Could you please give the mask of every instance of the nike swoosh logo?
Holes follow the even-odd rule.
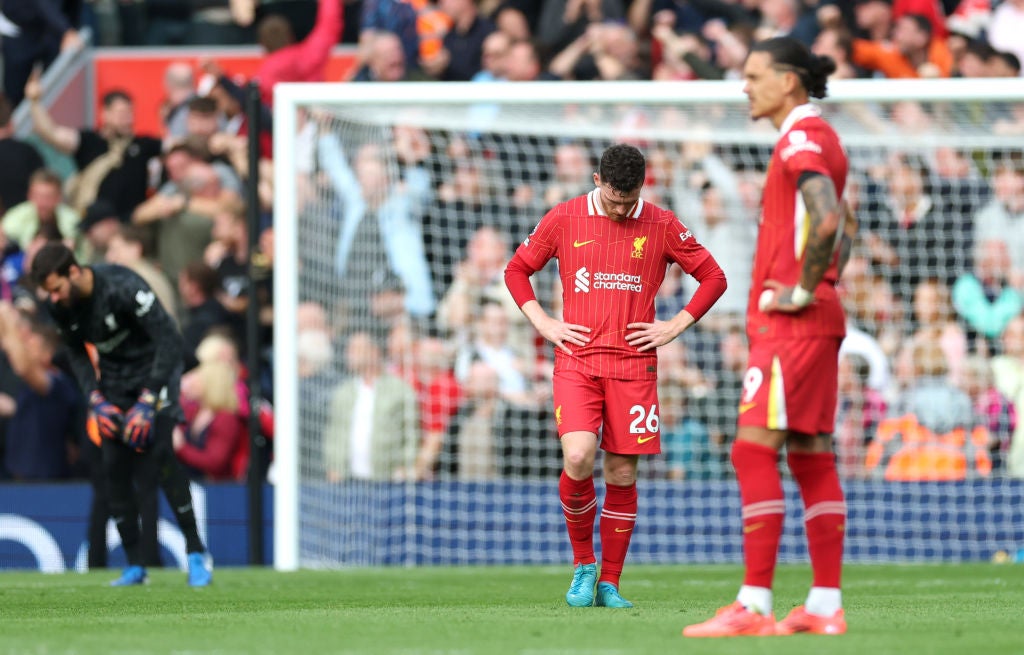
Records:
[[[742,414],[755,407],[758,403],[744,403],[739,406],[739,413]]]
[[[757,522],[759,523],[754,523],[743,527],[743,533],[746,534],[750,533],[765,526],[765,522]]]
[[[651,435],[653,436],[645,437],[638,437],[637,439],[637,443],[639,444],[643,444],[653,439],[657,438],[658,435]]]
[[[616,528],[613,530],[617,533],[621,533],[628,532],[632,530],[632,528],[624,528],[626,529],[620,528]]]
[[[587,245],[597,240],[587,240],[589,241],[584,241],[582,242],[578,241],[574,241],[573,245],[576,249],[577,248]]]

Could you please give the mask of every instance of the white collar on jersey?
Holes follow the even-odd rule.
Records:
[[[588,215],[595,215],[606,216],[599,199],[600,190],[597,188],[587,194]],[[639,198],[633,212],[628,216],[636,220],[640,215],[644,206],[644,200]]]
[[[810,103],[806,103],[793,108],[780,127],[779,133],[784,134],[790,130],[795,123],[805,118],[812,117],[819,117],[821,113],[820,109],[816,106]]]

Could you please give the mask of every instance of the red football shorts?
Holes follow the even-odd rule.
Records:
[[[568,432],[583,431],[601,434],[600,447],[605,451],[620,454],[657,454],[661,452],[660,441],[659,407],[656,380],[623,380],[588,376],[576,371],[557,371],[553,379],[553,399],[559,438]]]
[[[743,391],[739,407],[738,426],[754,426],[814,435],[833,433],[838,391],[838,355],[841,338],[823,336],[822,338],[776,339],[762,341],[751,345],[748,366],[743,382]]]

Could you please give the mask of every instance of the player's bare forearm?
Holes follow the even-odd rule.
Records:
[[[571,350],[567,344],[572,344],[580,346],[586,345],[591,339],[585,335],[591,331],[589,327],[567,323],[549,316],[536,300],[529,300],[521,305],[521,310],[535,328],[543,337],[565,353],[572,354]]]
[[[842,233],[840,237],[839,254],[837,265],[839,278],[841,276],[850,258],[854,241],[856,237],[859,225],[857,219],[848,203],[843,199],[840,203],[842,212],[844,217]]]
[[[654,349],[672,341],[697,321],[685,308],[668,321],[655,321],[651,323],[639,322],[634,322],[627,325],[627,329],[636,331],[626,334],[626,342],[635,347],[641,352]]]
[[[803,264],[799,286],[812,293],[824,276],[833,256],[836,236],[840,225],[840,207],[835,188],[831,179],[827,176],[819,174],[807,175],[800,185],[800,189],[807,212],[809,224],[809,233],[803,256]]]

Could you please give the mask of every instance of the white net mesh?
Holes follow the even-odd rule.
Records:
[[[298,307],[277,323],[278,353],[295,353],[297,368],[278,362],[278,395],[295,388],[293,413],[285,400],[278,430],[279,493],[295,502],[278,505],[278,543],[297,550],[285,566],[328,566],[404,563],[559,562],[570,558],[555,487],[561,463],[550,402],[551,348],[540,342],[505,290],[501,273],[514,249],[551,205],[587,191],[601,151],[613,142],[632,141],[649,157],[645,199],[674,210],[724,267],[730,289],[702,324],[659,352],[663,455],[641,462],[640,508],[630,561],[739,561],[739,503],[728,458],[746,360],[742,328],[764,171],[776,136],[767,123],[751,124],[738,85],[693,86],[702,93],[689,104],[683,84],[668,103],[663,90],[646,101],[641,86],[606,85],[605,103],[566,85],[527,85],[500,100],[444,101],[448,87],[435,85],[426,98],[384,86],[380,98],[353,101],[352,87],[320,88],[306,100],[296,92],[297,119],[276,128],[279,239],[297,238],[297,261],[277,266],[277,307]],[[1024,543],[1021,511],[1024,443],[1010,447],[1024,392],[1007,382],[1024,371],[1024,318],[1019,318],[1024,276],[1024,89],[954,101],[944,98],[888,102],[858,85],[824,109],[849,150],[851,167],[847,196],[863,226],[842,286],[851,326],[843,357],[836,447],[850,505],[847,552],[860,560],[977,559]],[[658,315],[668,317],[684,306],[696,284],[675,270],[659,294]],[[798,497],[787,481],[790,513],[781,553],[784,561],[804,558]],[[541,304],[557,315],[561,291],[552,265],[532,278]]]

